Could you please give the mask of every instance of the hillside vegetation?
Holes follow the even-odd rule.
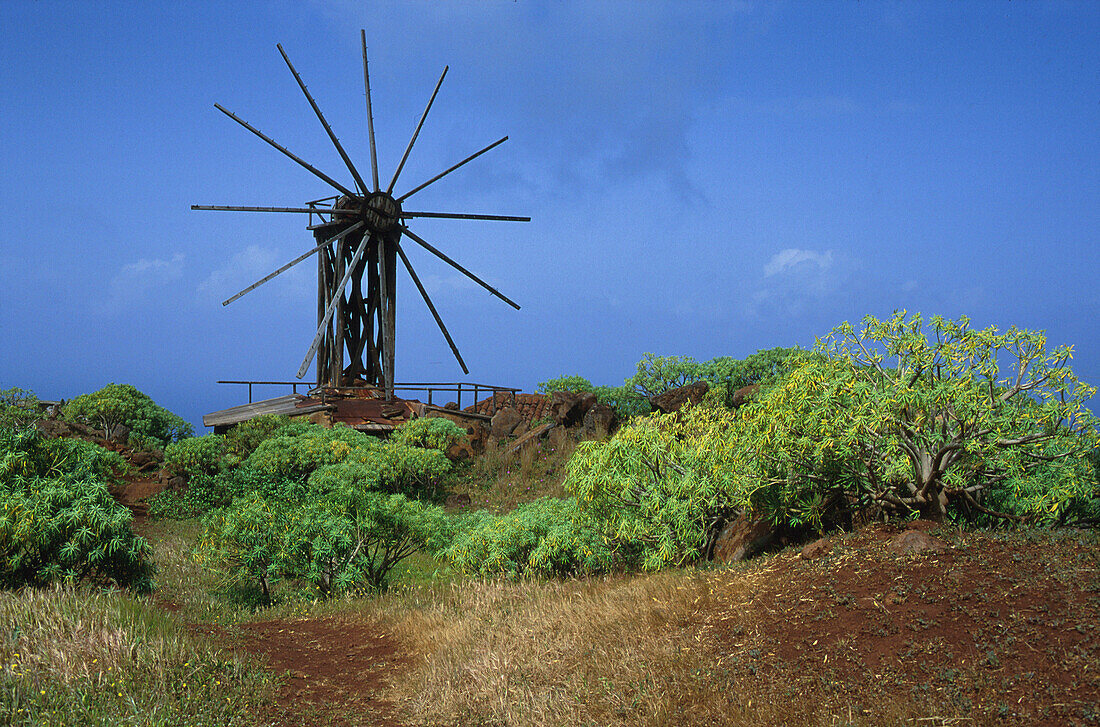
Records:
[[[622,387],[595,386],[579,375],[550,379],[539,389],[590,391],[623,417],[615,433],[582,442],[561,428],[515,453],[494,441],[476,458],[454,462],[446,455],[467,433],[446,419],[413,419],[384,441],[347,429],[263,416],[221,435],[192,436],[184,422],[132,387],[111,385],[62,406],[51,425],[29,391],[0,391],[0,634],[0,713],[11,724],[793,724],[1093,724],[1100,721],[1099,542],[1098,423],[1084,405],[1096,391],[1074,377],[1068,348],[1048,349],[1042,333],[900,314],[838,327],[810,349],[773,349],[739,360],[646,355]],[[742,521],[768,528],[776,545],[755,559],[726,565],[709,562],[717,541]],[[134,466],[155,459],[180,486],[161,491],[138,521],[114,497],[141,475]],[[651,412],[650,398],[695,381],[707,381],[707,397],[669,413]],[[51,438],[59,432],[90,432],[82,438]]]

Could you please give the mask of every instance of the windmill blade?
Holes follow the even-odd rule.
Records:
[[[449,67],[446,65],[443,71],[417,126],[391,181],[387,190],[387,194],[392,194],[393,189],[415,142],[433,103]]]
[[[449,333],[428,294],[410,263],[400,244],[396,243],[395,248],[405,267],[428,307],[464,373],[469,375],[469,371]]]
[[[409,197],[476,158],[508,140],[509,136],[505,136],[472,155],[468,157],[444,171],[420,185],[407,192],[396,200],[401,202]]]
[[[520,306],[508,298],[484,281],[412,232],[405,225],[397,225],[403,232],[420,245],[477,283],[509,305],[519,310]]]
[[[253,212],[296,213],[336,214],[355,215],[361,214],[359,210],[334,208],[311,208],[247,206],[203,205],[191,205],[191,210],[220,211]]]
[[[400,216],[404,218],[431,218],[456,219],[503,221],[526,222],[532,221],[530,217],[480,214],[456,213],[428,212],[412,212],[402,211]]]
[[[359,187],[364,193],[368,192],[366,185],[336,136],[298,73],[281,45],[277,43],[277,48],[304,94],[342,159]]]
[[[322,321],[318,327],[316,334],[297,374],[297,378],[302,378],[305,374],[315,355],[334,312],[338,298],[342,296],[347,283],[358,264],[371,238],[370,235],[364,235],[362,240],[338,285],[334,289],[335,293],[333,297],[328,303]]]
[[[272,279],[304,260],[311,255],[332,244],[340,240],[352,232],[363,226],[364,222],[358,222],[351,226],[290,262],[249,286],[223,302],[222,305],[225,306]]]
[[[215,103],[216,108],[281,152],[325,182],[349,196],[355,196],[355,193],[303,160],[245,121],[219,104]]]
[[[368,121],[368,126],[373,182],[373,191],[380,191],[378,173],[378,169],[372,109],[367,56],[367,49],[365,37],[365,30],[361,29],[362,52]]]

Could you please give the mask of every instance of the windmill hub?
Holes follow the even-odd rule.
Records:
[[[385,192],[378,191],[371,194],[364,200],[361,209],[362,218],[373,231],[380,232],[389,231],[397,225],[401,211],[400,203],[391,195]]]
[[[434,318],[464,373],[469,372],[445,325],[400,244],[406,237],[517,310],[520,306],[406,227],[407,219],[426,218],[511,221],[529,221],[530,217],[402,210],[401,202],[506,141],[505,136],[397,197],[393,191],[446,74],[445,67],[397,167],[387,186],[379,178],[367,64],[365,30],[361,32],[367,125],[371,156],[370,184],[361,176],[280,44],[276,46],[355,182],[347,185],[322,172],[232,112],[215,103],[217,109],[342,194],[311,202],[301,208],[191,205],[193,209],[306,213],[317,244],[310,250],[225,301],[226,305],[313,255],[318,254],[317,332],[296,376],[302,378],[316,355],[318,385],[343,386],[348,382],[365,381],[385,389],[387,398],[392,398],[394,389],[396,279],[398,260],[404,266]],[[320,223],[314,224],[315,215],[321,215]],[[331,207],[322,206],[335,199]]]

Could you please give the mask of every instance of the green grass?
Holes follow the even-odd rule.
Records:
[[[0,593],[0,723],[19,725],[253,725],[253,709],[269,700],[274,677],[244,656],[214,645],[212,640],[191,634],[178,618],[156,606],[150,598],[139,598],[124,592],[106,592],[90,587],[75,588],[25,589]]]

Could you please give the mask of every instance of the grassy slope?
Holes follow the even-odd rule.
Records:
[[[820,560],[802,561],[793,550],[727,569],[706,568],[563,582],[465,581],[425,555],[400,566],[388,594],[319,602],[287,588],[282,604],[263,612],[261,619],[353,619],[392,632],[413,658],[392,674],[390,694],[409,723],[530,725],[647,724],[933,725],[942,724],[1100,724],[1100,651],[1100,542],[1094,533],[939,533],[954,546],[945,554],[913,558],[892,556],[883,545],[888,531],[872,529],[834,539],[833,552]],[[161,587],[153,600],[91,590],[0,593],[0,659],[0,720],[20,724],[255,724],[255,707],[270,703],[278,677],[235,649],[241,622],[256,619],[246,596],[189,560],[196,522],[146,524],[144,533],[155,545]],[[562,467],[571,445],[558,440],[513,462],[496,453],[471,465],[466,490],[474,504],[505,511],[523,501],[561,492]]]

